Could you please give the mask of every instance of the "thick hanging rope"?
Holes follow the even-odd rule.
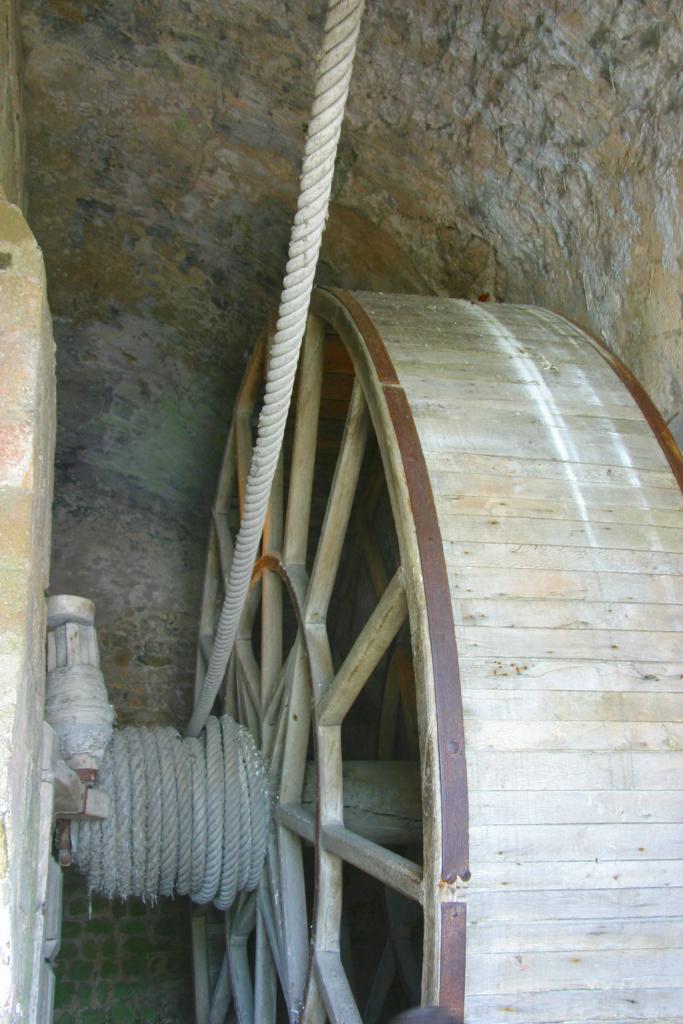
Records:
[[[115,732],[100,768],[99,786],[110,794],[111,808],[109,819],[72,822],[73,863],[87,876],[90,890],[110,898],[136,896],[151,902],[162,896],[190,894],[195,903],[214,903],[220,909],[229,909],[239,892],[256,889],[261,876],[266,849],[269,814],[266,768],[250,733],[227,715],[220,719],[210,718],[200,738],[182,739],[174,728],[127,728]]]
[[[323,231],[327,215],[337,148],[348,92],[364,0],[332,0],[328,12],[315,89],[311,120],[307,132],[298,204],[293,226],[275,336],[270,351],[264,402],[259,419],[258,432],[247,482],[242,522],[236,541],[225,600],[218,623],[205,679],[187,730],[189,737],[198,736],[209,715],[225,674],[245,600],[264,524],[269,497],[282,443],[307,316]]]

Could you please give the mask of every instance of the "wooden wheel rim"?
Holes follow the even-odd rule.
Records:
[[[675,609],[683,604],[683,544],[680,459],[656,413],[615,359],[561,318],[531,307],[482,307],[453,300],[321,291],[315,295],[310,328],[342,339],[354,368],[325,367],[353,378],[375,430],[387,489],[374,536],[379,539],[391,503],[398,538],[390,562],[402,566],[419,694],[425,852],[422,887],[424,914],[423,1001],[440,1002],[463,1016],[465,901],[472,921],[467,962],[467,1014],[478,1021],[509,1011],[546,1020],[569,1000],[572,1017],[592,1012],[614,1014],[621,989],[630,1020],[642,1017],[641,1000],[658,1020],[679,998],[674,915],[680,917],[678,806],[667,789],[680,775],[681,644]],[[304,1020],[359,1021],[340,961],[337,924],[318,912]],[[467,797],[462,747],[453,727],[462,728],[450,605],[456,617],[466,700],[475,875],[467,889]],[[228,448],[237,458],[236,487],[244,487],[246,422],[251,418],[249,370]],[[343,854],[350,844],[320,814],[316,849]],[[305,578],[300,603],[307,634],[325,625],[326,605],[307,607]],[[282,551],[288,574],[306,558],[276,540],[276,520],[265,550]],[[253,903],[233,913],[231,949],[254,918]],[[304,834],[291,805],[276,812],[283,835]],[[645,941],[638,920],[647,910],[672,922],[666,937],[651,923]],[[433,485],[448,561],[448,581],[433,509]],[[642,941],[662,945],[653,975]],[[227,510],[218,503],[214,513],[217,536]],[[309,964],[308,933],[303,934],[300,962]],[[600,931],[585,933],[584,919],[601,921]],[[275,574],[263,571],[255,584],[256,593]],[[334,404],[340,391],[331,386],[326,400]],[[635,921],[621,925],[628,907]]]

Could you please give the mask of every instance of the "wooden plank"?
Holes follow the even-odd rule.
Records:
[[[632,888],[581,889],[507,890],[501,891],[467,891],[468,928],[484,921],[515,924],[526,921],[576,921],[597,922],[609,920],[683,917],[683,888]],[[651,882],[656,876],[650,876]]]
[[[499,567],[503,565],[512,569],[540,569],[606,572],[632,572],[679,576],[683,574],[683,556],[679,553],[664,552],[659,550],[602,548],[586,546],[545,545],[531,542],[521,543],[455,541],[444,538],[444,547],[447,563],[451,572],[458,570],[464,575],[470,567]]]
[[[680,982],[683,963],[683,953],[679,950],[593,950],[588,957],[575,953],[477,954],[467,954],[467,996],[487,994],[561,990],[604,989],[670,988]]]
[[[468,927],[467,940],[468,954],[562,951],[572,952],[607,950],[683,949],[683,917],[664,919],[613,920],[588,922],[564,921],[559,927],[557,922],[525,922],[519,925],[508,923],[502,926],[496,922],[476,923]]]
[[[417,376],[428,377],[441,369],[456,378],[478,379],[476,375],[482,373],[488,377],[493,372],[495,381],[516,381],[541,392],[539,399],[554,405],[555,388],[567,388],[567,380],[572,380],[585,396],[596,402],[606,393],[610,396],[618,391],[618,382],[614,375],[607,375],[604,360],[584,347],[548,331],[543,335],[535,334],[527,330],[510,345],[498,335],[459,328],[439,332],[423,320],[422,326],[417,328],[418,344],[415,335],[402,323],[402,329],[392,325],[390,342],[393,360],[402,384],[409,386]],[[530,395],[527,406],[534,401]]]
[[[488,890],[501,893],[528,892],[550,893],[558,890],[558,878],[562,886],[583,895],[587,905],[588,916],[594,913],[597,918],[619,916],[605,899],[600,899],[595,906],[592,897],[585,894],[595,891],[616,891],[639,890],[629,897],[635,909],[645,899],[647,906],[651,894],[665,890],[674,890],[675,900],[660,905],[654,916],[683,913],[683,861],[668,860],[650,861],[618,861],[593,858],[589,861],[563,861],[559,869],[557,863],[519,862],[500,863],[480,862],[475,867],[472,883],[479,891],[478,896],[470,893],[471,899],[478,899],[482,892]],[[496,903],[492,912],[494,920],[500,909]],[[488,920],[485,907],[480,913]],[[643,886],[648,884],[654,887],[644,891]],[[585,916],[577,910],[576,917]],[[550,918],[556,912],[549,912]],[[624,913],[628,911],[628,901]]]
[[[611,860],[683,860],[683,830],[679,824],[659,824],[647,823],[619,824],[550,824],[479,826],[470,824],[470,842],[473,866],[479,861],[507,863],[517,861],[526,863],[584,861],[608,855]]]
[[[503,599],[509,598],[526,599],[538,597],[585,602],[596,601],[675,606],[678,610],[667,614],[677,614],[683,619],[683,576],[619,572],[600,573],[589,571],[554,571],[550,569],[506,569],[497,567],[471,568],[464,571],[454,568],[449,575],[450,592],[460,600]]]
[[[494,430],[490,420],[482,422],[479,430],[473,418],[456,423],[445,414],[441,421],[431,411],[428,417],[423,411],[414,418],[428,464],[432,453],[446,450],[451,455],[461,452],[504,458],[526,456],[534,460],[547,460],[565,464],[590,463],[607,467],[638,469],[663,469],[667,465],[664,454],[652,436],[642,437],[631,434],[602,435],[590,432],[585,434],[560,428],[548,432],[540,423],[528,427],[526,431],[515,429],[512,423]]]
[[[677,753],[623,752],[614,753],[557,752],[482,752],[468,762],[468,775],[470,786],[475,790],[535,789],[540,790],[607,790],[611,789],[666,790],[683,786],[683,758]]]
[[[389,350],[400,380],[413,375],[439,375],[487,384],[493,382],[544,385],[551,393],[555,386],[568,389],[585,387],[585,371],[571,362],[550,364],[545,367],[530,359],[503,354],[498,351],[482,352],[474,350],[460,351],[456,345],[439,349],[399,350],[398,346],[391,345]],[[599,391],[615,392],[613,371],[601,360],[596,360],[591,369],[591,384]]]
[[[594,791],[572,792],[563,791],[485,791],[472,794],[470,807],[472,824],[477,825],[565,824],[594,823],[683,823],[683,800],[679,791]]]
[[[462,492],[440,491],[438,495],[438,505],[442,515],[456,518],[465,515],[493,518],[510,517],[559,521],[586,521],[614,525],[680,528],[683,520],[682,509],[676,508],[659,510],[635,505],[635,495],[630,496],[635,507],[624,505],[587,505],[579,488],[575,488],[573,494],[569,488],[565,500],[535,499],[528,494],[525,498],[503,496],[499,493],[488,495],[473,494],[469,489]]]
[[[459,450],[459,441],[472,435],[476,440],[464,450],[484,453],[488,450],[477,441],[486,429],[501,436],[511,433],[518,437],[524,448],[533,441],[535,457],[535,444],[544,436],[553,451],[561,451],[572,462],[576,457],[571,453],[587,443],[612,451],[626,443],[642,453],[646,447],[654,448],[657,444],[651,429],[643,417],[621,418],[596,415],[597,409],[592,416],[563,414],[558,411],[551,395],[527,394],[527,403],[514,409],[502,404],[494,414],[491,408],[481,408],[475,402],[461,407],[454,404],[452,396],[434,395],[431,381],[425,384],[423,397],[413,396],[410,406],[421,433],[423,427],[456,442],[451,450]]]
[[[683,718],[683,700],[678,693],[667,694],[640,692],[632,693],[620,691],[599,692],[595,693],[554,690],[542,691],[503,691],[472,690],[468,688],[464,695],[465,717],[477,720],[508,720],[526,722],[536,721],[599,722],[630,723],[639,722],[681,722]],[[521,661],[522,670],[526,671],[526,663]]]
[[[680,1024],[683,1007],[683,988],[677,987],[653,989],[640,986],[634,989],[581,991],[565,989],[555,992],[528,994],[471,996],[467,1002],[468,1024],[491,1024],[506,1020],[517,1020],[529,1024],[584,1024],[587,1020],[595,1024],[630,1024],[635,1021],[650,1024]]]
[[[668,468],[617,466],[610,467],[599,464],[583,464],[577,461],[564,462],[553,459],[538,459],[519,453],[505,457],[485,453],[455,452],[439,449],[425,453],[430,474],[449,472],[478,475],[482,474],[511,480],[558,481],[580,486],[582,491],[586,486],[599,488],[628,487],[635,496],[639,489],[657,488],[662,499],[667,491],[676,502],[680,501],[681,491]]]
[[[548,597],[503,598],[498,596],[487,598],[461,598],[453,604],[456,625],[488,626],[511,628],[526,628],[538,626],[555,629],[588,629],[617,631],[680,632],[683,625],[683,586],[675,596],[679,603],[646,603],[632,602],[559,600]]]
[[[564,464],[562,473],[548,476],[553,463],[538,463],[538,474],[520,472],[516,464],[519,460],[509,460],[497,474],[493,469],[498,460],[481,457],[463,456],[463,467],[442,469],[440,458],[432,458],[431,482],[438,501],[458,500],[475,505],[481,502],[497,502],[514,508],[516,504],[562,506],[569,510],[580,507],[591,517],[601,518],[601,514],[652,515],[663,523],[670,517],[679,515],[683,510],[683,493],[671,487],[644,484],[636,472],[621,473],[621,482],[612,480],[612,473],[596,482],[582,478],[589,468],[595,473],[598,468]],[[452,461],[459,466],[458,456],[453,456]],[[477,467],[467,468],[477,458]]]
[[[467,738],[468,750],[512,751],[555,750],[569,750],[604,751],[616,750],[683,751],[683,723],[644,722],[569,722],[543,721],[525,722],[521,728],[511,728],[509,719],[499,720],[485,720],[471,719],[467,725]]]
[[[407,859],[364,838],[339,825],[326,825],[321,830],[321,841],[325,849],[358,868],[362,871],[405,896],[419,903],[422,899],[422,871],[420,867]]]
[[[472,700],[477,698],[476,690],[555,690],[566,691],[574,705],[583,704],[582,692],[593,692],[599,700],[603,692],[621,691],[628,692],[680,694],[683,690],[683,662],[662,663],[646,662],[640,660],[611,662],[597,660],[561,660],[492,658],[465,656],[461,654],[459,658],[463,687],[472,692]],[[670,713],[678,705],[674,702],[664,702],[662,708],[669,708],[657,720],[673,720]]]
[[[683,528],[640,526],[582,522],[578,520],[561,521],[519,517],[449,516],[439,508],[439,521],[444,541],[459,543],[470,542],[474,544],[485,543],[499,545],[530,545],[563,548],[621,549],[636,552],[663,552],[679,554],[683,551]]]
[[[510,628],[462,625],[458,632],[458,648],[464,656],[503,654],[507,657],[523,659],[566,657],[621,661],[632,661],[639,658],[667,663],[683,661],[683,633],[628,630],[617,630],[521,628]]]
[[[320,726],[339,725],[396,635],[407,615],[407,605],[402,571],[398,569],[374,610],[369,617],[339,670],[318,702],[317,719]]]
[[[476,381],[443,378],[434,373],[431,367],[422,367],[413,363],[406,363],[400,374],[401,383],[412,405],[418,407],[424,393],[438,403],[450,403],[453,409],[465,411],[472,409],[486,411],[493,417],[502,409],[510,413],[517,411],[528,411],[530,404],[535,405],[542,389],[538,382],[531,379],[518,382],[492,381],[484,391]],[[627,421],[644,422],[643,414],[628,391],[616,382],[608,388],[602,388],[598,394],[588,386],[573,388],[555,386],[552,392],[552,415],[570,422],[574,416],[583,419],[609,419],[620,424]]]

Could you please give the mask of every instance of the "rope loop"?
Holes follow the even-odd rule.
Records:
[[[240,891],[252,891],[259,883],[265,859],[269,805],[266,767],[250,733],[226,714],[220,719],[210,717],[200,737],[182,739],[174,728],[126,728],[116,732],[106,751],[100,773],[100,787],[110,795],[111,815],[105,821],[85,820],[73,823],[73,861],[87,878],[91,891],[123,899],[132,894],[152,903],[160,896],[189,894],[198,903],[214,902],[219,909],[229,909]]]

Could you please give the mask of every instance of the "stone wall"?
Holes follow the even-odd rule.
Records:
[[[0,690],[0,1021],[28,1020],[30,999],[35,997],[36,965],[33,954],[40,951],[41,899],[38,878],[38,831],[45,664],[45,591],[48,582],[55,419],[53,345],[41,251],[18,208],[0,198],[0,676],[2,683]]]

